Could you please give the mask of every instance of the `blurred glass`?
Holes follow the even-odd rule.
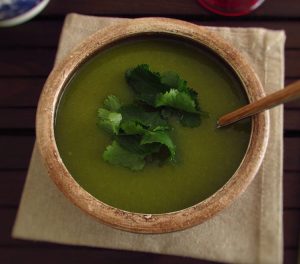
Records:
[[[245,15],[251,12],[261,5],[264,1],[265,0],[198,0],[199,3],[204,7],[210,11],[217,14],[225,16],[240,16]]]

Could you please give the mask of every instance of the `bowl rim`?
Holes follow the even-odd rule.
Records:
[[[257,173],[264,157],[269,137],[269,115],[268,111],[255,115],[252,119],[252,131],[247,151],[240,165],[234,174],[224,185],[208,198],[190,207],[178,211],[159,214],[147,214],[130,212],[113,207],[102,202],[83,189],[75,180],[68,171],[60,157],[56,144],[54,132],[54,127],[56,107],[66,83],[75,71],[87,60],[97,52],[120,40],[142,35],[163,34],[188,39],[205,46],[212,50],[230,65],[244,85],[250,102],[257,100],[265,95],[263,88],[256,74],[247,61],[235,48],[216,34],[201,26],[179,20],[166,18],[139,18],[124,21],[100,30],[88,38],[52,70],[44,86],[38,105],[36,119],[36,127],[37,145],[48,174],[57,186],[71,202],[101,222],[115,228],[138,233],[165,233],[185,229],[201,223],[213,216],[232,203],[234,199],[244,192]]]

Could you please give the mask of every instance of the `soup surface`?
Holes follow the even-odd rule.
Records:
[[[56,116],[55,131],[56,143],[64,164],[77,182],[87,191],[98,199],[110,205],[128,211],[144,213],[162,213],[180,210],[193,205],[210,196],[229,180],[241,163],[249,142],[251,130],[251,121],[247,120],[235,125],[220,129],[216,128],[217,119],[222,115],[247,103],[247,99],[240,82],[230,69],[218,58],[204,49],[195,47],[180,41],[156,39],[144,39],[119,44],[104,51],[95,56],[81,67],[68,84],[59,104]],[[97,109],[102,106],[105,98],[109,95],[117,95],[123,103],[130,103],[133,99],[133,94],[126,82],[124,76],[126,70],[139,64],[149,64],[152,70],[161,72],[168,71],[175,71],[184,79],[188,81],[188,85],[197,91],[201,109],[209,113],[209,118],[203,118],[201,125],[196,128],[183,127],[175,121],[171,121],[174,128],[172,136],[177,147],[178,159],[178,164],[166,164],[162,166],[147,164],[143,170],[136,172],[129,169],[108,164],[102,158],[102,154],[107,145],[111,144],[111,137],[96,126]]]

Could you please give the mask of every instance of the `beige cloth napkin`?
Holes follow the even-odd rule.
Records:
[[[39,155],[37,148],[34,149],[20,206],[13,232],[13,238],[47,241],[65,244],[121,249],[185,256],[232,263],[281,263],[283,250],[282,233],[282,152],[283,110],[281,106],[271,110],[271,134],[266,156],[260,171],[253,182],[241,197],[234,202],[231,206],[208,221],[195,227],[182,231],[166,234],[153,235],[135,234],[114,229],[100,223],[88,216],[69,202],[48,177]],[[283,87],[284,63],[284,49],[285,35],[283,31],[276,31],[254,28],[211,28],[209,29],[221,35],[235,46],[248,58],[258,74],[268,94]],[[93,17],[72,14],[67,16],[61,36],[57,57],[57,63],[63,57],[68,56],[69,52],[82,40],[96,31],[110,24],[122,22],[122,19]]]

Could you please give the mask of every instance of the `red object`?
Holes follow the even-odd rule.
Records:
[[[199,3],[204,7],[210,11],[220,15],[227,16],[240,16],[245,15],[251,12],[261,5],[264,1],[265,0],[198,0]]]

